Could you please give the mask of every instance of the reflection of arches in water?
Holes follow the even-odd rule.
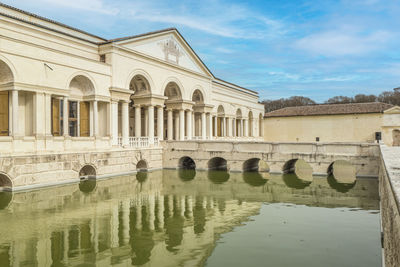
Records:
[[[7,208],[11,202],[13,198],[13,193],[11,192],[0,192],[0,210]]]
[[[96,169],[91,165],[84,165],[79,172],[79,177],[80,179],[89,178],[96,178]]]
[[[243,171],[248,172],[258,172],[256,171],[263,172],[267,172],[269,171],[269,167],[267,163],[265,161],[261,160],[258,158],[253,158],[246,160],[243,164]]]
[[[313,179],[312,175],[313,171],[311,167],[307,162],[302,159],[291,159],[284,164],[283,168],[283,172],[284,174],[288,174],[295,173],[297,177],[298,178],[302,180],[311,182]]]
[[[283,180],[286,185],[287,186],[291,188],[298,189],[303,189],[310,185],[312,183],[310,182],[299,179],[299,177],[294,173],[289,173],[287,174],[283,174]]]
[[[334,175],[330,175],[327,177],[327,181],[331,188],[335,189],[337,192],[344,193],[348,192],[351,189],[355,186],[356,182],[355,180],[354,183],[350,184],[346,183],[341,183],[337,182],[337,180],[332,176]]]
[[[215,184],[220,184],[224,183],[229,180],[230,175],[227,171],[221,170],[215,170],[211,171],[208,171],[208,176],[209,180],[210,180]]]
[[[223,158],[219,157],[215,157],[211,159],[210,159],[208,163],[208,169],[211,170],[227,170],[227,161]]]
[[[190,181],[194,179],[196,175],[196,170],[192,169],[179,169],[178,171],[178,175],[181,180],[187,182],[185,181]]]
[[[84,180],[80,181],[79,186],[79,190],[84,193],[90,193],[94,191],[97,185],[97,183],[95,179],[86,179],[88,180]]]
[[[6,174],[0,173],[0,191],[11,191],[12,189],[12,184],[11,180]]]
[[[196,165],[193,159],[189,157],[185,156],[185,157],[180,158],[178,165],[180,169],[195,169],[196,167]]]
[[[139,171],[138,173],[137,171],[136,178],[139,183],[142,183],[146,181],[148,177],[148,172],[144,171]]]
[[[140,160],[136,165],[136,170],[139,171],[147,171],[148,169],[148,165],[146,161],[144,160]]]
[[[267,182],[267,178],[266,180],[261,173],[257,172],[244,172],[243,175],[243,180],[248,184],[255,187],[262,186]]]
[[[330,164],[327,171],[329,177],[331,174],[335,180],[339,183],[348,184],[353,184],[356,180],[356,170],[354,166],[349,162],[344,160],[337,160]]]

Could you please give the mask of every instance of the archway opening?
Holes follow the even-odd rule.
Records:
[[[178,167],[181,169],[195,169],[196,167],[196,165],[193,159],[189,157],[185,156],[185,157],[180,158]]]
[[[5,174],[0,173],[0,192],[3,191],[12,191],[12,183],[10,178]]]
[[[227,161],[223,158],[219,157],[215,157],[211,159],[210,159],[208,163],[208,169],[211,170],[217,170],[226,171],[228,170]]]
[[[204,97],[202,93],[199,89],[196,89],[193,93],[192,97],[192,101],[196,103],[194,104],[204,104]]]
[[[246,160],[243,164],[243,171],[246,172],[269,172],[269,168],[268,164],[264,161],[259,159],[260,158],[253,158]]]
[[[344,160],[337,160],[330,164],[327,171],[328,175],[328,176],[332,176],[338,183],[347,184],[351,184],[355,183],[356,179],[356,170],[354,166],[349,162]]]
[[[96,177],[96,169],[91,165],[84,165],[79,172],[79,178],[82,179],[95,179]]]
[[[132,93],[135,95],[143,95],[150,94],[151,92],[150,84],[149,83],[147,79],[142,75],[135,75],[130,82],[129,87],[130,90],[134,92]]]
[[[148,165],[146,161],[145,160],[141,160],[137,162],[136,166],[136,170],[140,172],[144,172],[148,171]]]
[[[0,91],[0,136],[7,136],[10,134],[9,119],[9,110],[10,104],[9,97],[10,92],[8,91]],[[14,81],[14,78],[12,72],[10,68],[5,62],[1,61],[0,62],[0,84],[6,84]]]
[[[174,82],[169,82],[166,87],[164,93],[164,97],[165,95],[168,99],[167,101],[181,100],[182,99],[182,95],[181,90],[178,85]]]
[[[291,159],[284,164],[283,169],[283,173],[286,174],[296,174],[297,177],[302,180],[311,182],[313,179],[312,175],[313,171],[311,167],[308,163],[301,159]]]
[[[400,146],[400,130],[396,129],[392,131],[393,146]]]

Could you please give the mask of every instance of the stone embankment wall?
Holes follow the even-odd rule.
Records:
[[[379,179],[379,186],[381,202],[381,213],[383,232],[383,245],[385,257],[385,265],[388,267],[396,267],[400,266],[400,186],[400,147],[391,147],[381,146],[381,165]]]
[[[162,148],[153,148],[151,149],[131,150],[125,149],[109,151],[58,153],[36,155],[8,156],[0,157],[0,176],[5,177],[12,181],[12,190],[22,190],[42,186],[46,186],[64,183],[79,181],[79,172],[85,166],[90,165],[95,169],[97,177],[117,175],[136,171],[136,164],[143,159],[147,164],[147,169],[158,169],[162,168]]]

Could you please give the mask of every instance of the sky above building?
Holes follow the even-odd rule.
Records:
[[[327,0],[319,1],[303,0],[273,1],[265,0],[244,2],[240,1],[206,0],[199,1],[135,0],[39,0],[32,1],[18,0],[3,0],[4,3],[69,25],[109,39],[143,33],[170,27],[176,27],[215,75],[220,78],[260,92],[260,99],[274,99],[296,95],[307,96],[321,103],[334,95],[377,94],[400,86],[400,0]]]

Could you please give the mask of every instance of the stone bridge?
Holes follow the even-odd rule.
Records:
[[[301,159],[308,163],[312,169],[312,173],[316,175],[328,175],[330,166],[335,162],[339,160],[348,162],[355,167],[356,176],[367,176],[378,177],[380,151],[378,144],[364,143],[290,143],[252,142],[212,141],[167,141],[163,143],[164,149],[163,168],[178,168],[185,164],[185,160],[192,159],[196,169],[203,170],[212,169],[223,167],[230,171],[240,171],[257,168],[260,160],[266,163],[269,172],[274,173],[282,173],[293,167],[293,164],[296,160]]]

